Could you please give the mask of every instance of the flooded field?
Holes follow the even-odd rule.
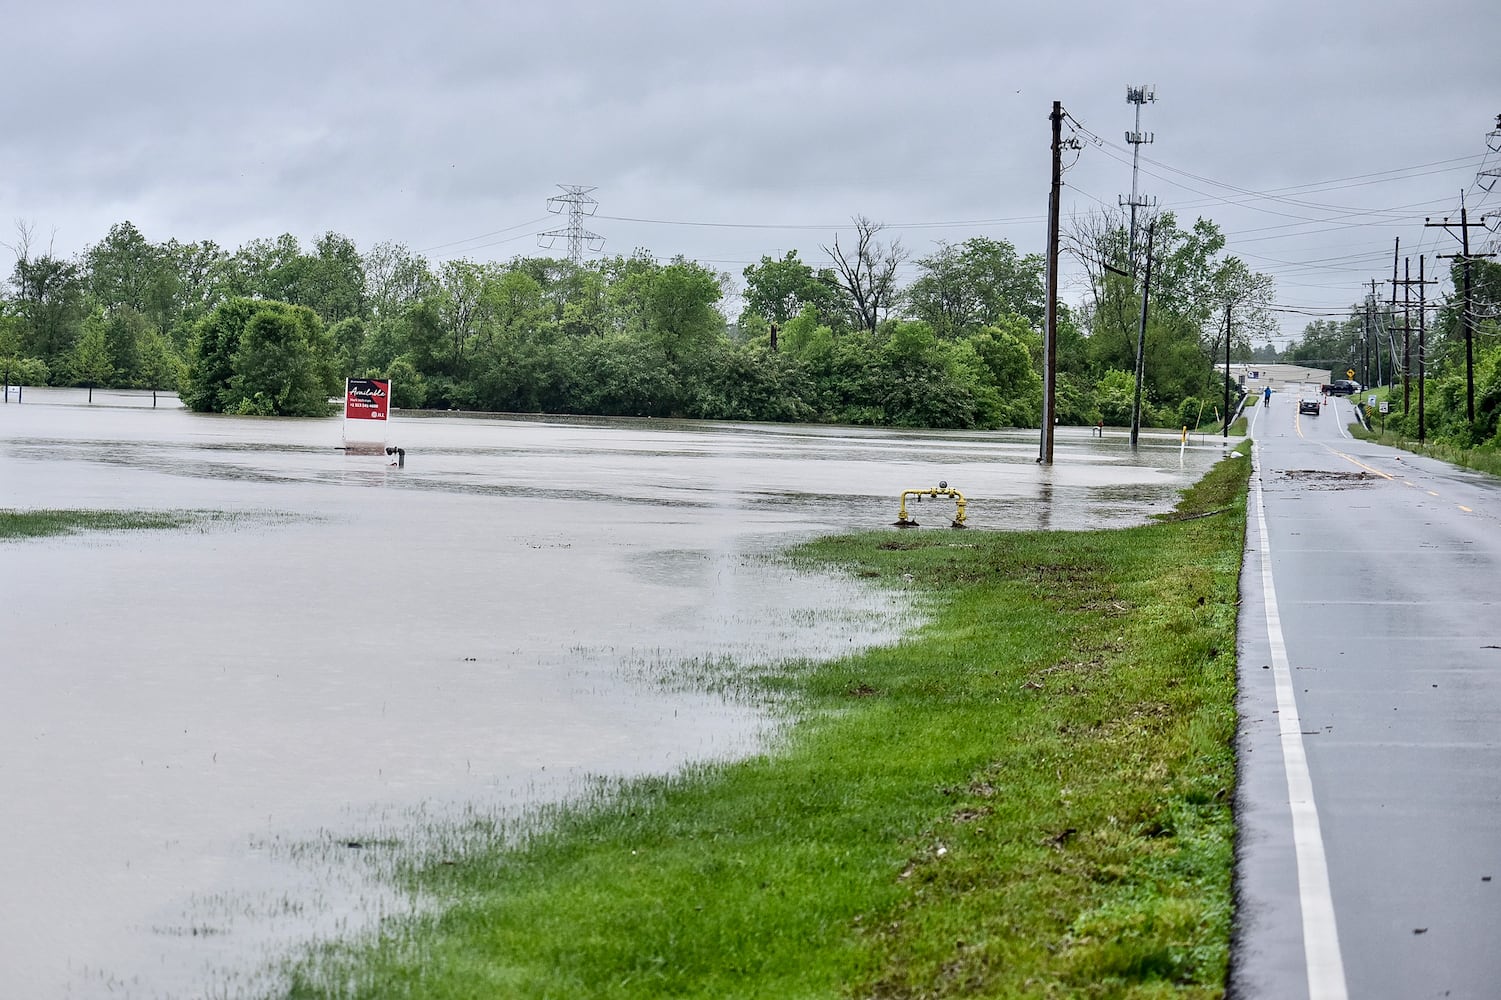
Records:
[[[470,816],[511,816],[577,792],[595,778],[670,771],[688,762],[746,753],[773,731],[775,716],[754,699],[713,693],[695,680],[724,680],[729,667],[828,655],[892,639],[913,621],[908,601],[843,578],[795,571],[773,554],[814,534],[889,525],[902,490],[948,483],[964,492],[974,528],[1091,528],[1136,523],[1161,510],[1223,453],[1217,439],[1181,450],[1177,436],[1147,436],[1134,454],[1121,433],[1061,428],[1053,468],[1038,467],[1036,432],[952,433],[635,420],[399,414],[388,439],[406,450],[405,467],[340,451],[341,421],[232,418],[187,414],[173,398],[73,390],[16,390],[0,408],[0,507],[204,511],[188,528],[0,542],[0,885],[0,977],[6,995],[46,998],[252,996],[276,987],[276,961],[307,940],[362,929],[416,905],[376,878],[391,842],[418,843],[434,829]],[[925,504],[911,511],[926,524],[947,525],[953,506]]]

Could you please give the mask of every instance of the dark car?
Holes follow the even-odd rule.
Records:
[[[1352,380],[1343,379],[1334,381],[1329,385],[1328,390],[1329,394],[1334,395],[1349,395],[1357,393],[1361,391],[1362,387],[1359,383]]]
[[[1320,412],[1320,402],[1316,399],[1301,399],[1299,402],[1299,414],[1309,414],[1317,416]]]

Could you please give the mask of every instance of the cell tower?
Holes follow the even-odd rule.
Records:
[[[589,194],[597,188],[590,186],[558,184],[565,194],[550,197],[547,201],[548,210],[555,214],[560,213],[564,205],[568,205],[568,226],[564,229],[555,230],[539,234],[539,246],[550,250],[559,236],[567,239],[569,259],[575,264],[580,264],[585,246],[592,252],[600,251],[604,242],[604,237],[589,231],[583,225],[583,218],[594,215],[599,203]]]
[[[1135,106],[1135,130],[1125,132],[1125,140],[1133,146],[1132,192],[1129,200],[1120,201],[1121,206],[1129,206],[1130,212],[1128,251],[1131,273],[1135,274],[1136,224],[1137,208],[1155,206],[1155,199],[1138,195],[1138,177],[1140,145],[1153,142],[1155,133],[1142,133],[1141,128],[1141,108],[1144,103],[1155,102],[1155,88],[1149,85],[1127,86],[1127,101]]]

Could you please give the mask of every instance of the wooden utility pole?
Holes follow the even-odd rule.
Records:
[[[1474,407],[1474,372],[1471,267],[1472,260],[1484,257],[1494,257],[1495,254],[1470,254],[1468,234],[1470,229],[1483,226],[1482,222],[1468,222],[1465,193],[1461,191],[1461,207],[1459,227],[1462,250],[1461,254],[1435,255],[1441,259],[1459,259],[1462,264],[1462,309],[1461,324],[1464,336],[1466,365],[1466,419],[1473,424],[1475,418]],[[1451,228],[1452,224],[1446,216],[1442,222],[1435,223],[1425,219],[1425,227],[1443,227],[1453,235]]]
[[[1135,374],[1135,383],[1130,440],[1130,444],[1133,449],[1137,448],[1139,436],[1144,376],[1144,339],[1148,315],[1148,302],[1152,268],[1152,263],[1155,223],[1155,219],[1148,227],[1146,258],[1137,344]]]
[[[1404,307],[1402,368],[1403,390],[1403,415],[1407,415],[1409,408],[1410,374],[1411,357],[1410,350],[1409,320],[1407,306],[1407,289],[1404,285]],[[1395,317],[1396,293],[1398,285],[1397,268],[1400,252],[1400,237],[1397,237],[1394,244],[1394,251],[1392,288],[1389,308],[1394,321]]]
[[[1233,304],[1227,301],[1226,305],[1225,334],[1226,338],[1224,388],[1224,425],[1222,435],[1227,440],[1231,421],[1230,400],[1231,377],[1230,373],[1231,359],[1231,317]]]
[[[1411,328],[1411,288],[1415,285],[1419,287],[1418,316],[1418,407],[1419,441],[1425,440],[1426,433],[1425,392],[1426,371],[1425,316],[1426,312],[1425,285],[1438,283],[1426,279],[1424,273],[1424,257],[1420,255],[1420,274],[1418,279],[1410,278],[1410,257],[1403,259],[1403,279],[1393,279],[1393,302],[1395,302],[1395,287],[1400,284],[1403,289],[1404,375],[1403,413],[1407,414],[1409,406],[1410,336]]]
[[[1426,440],[1426,419],[1425,396],[1426,371],[1425,332],[1425,291],[1424,268],[1425,256],[1420,254],[1418,320],[1419,328],[1418,351],[1418,371],[1419,375],[1418,388],[1418,439],[1421,444]]]
[[[1049,200],[1045,326],[1043,360],[1043,396],[1040,450],[1038,462],[1047,465],[1053,464],[1055,413],[1057,300],[1059,247],[1059,208],[1062,170],[1061,161],[1061,132],[1063,113],[1060,101],[1053,101],[1051,116],[1051,184]]]
[[[1365,303],[1365,311],[1363,331],[1363,383],[1368,389],[1374,385],[1371,376],[1371,361],[1370,357],[1372,334],[1372,303],[1369,296]],[[1379,357],[1379,344],[1378,346],[1378,359]]]

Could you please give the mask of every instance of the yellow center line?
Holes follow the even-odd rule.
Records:
[[[1436,497],[1440,495],[1438,492],[1429,490],[1431,491],[1427,491],[1429,495]]]
[[[1457,505],[1459,509],[1467,513],[1473,513],[1472,509],[1466,506],[1462,505]]]
[[[1374,468],[1360,461],[1349,455],[1332,448],[1327,445],[1323,446],[1333,454],[1346,460],[1365,470],[1389,480],[1395,480],[1394,476]]]

